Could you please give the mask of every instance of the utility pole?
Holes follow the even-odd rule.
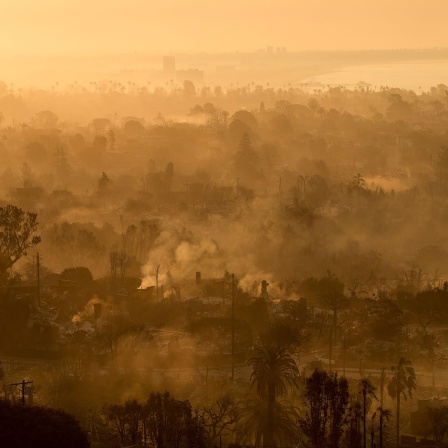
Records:
[[[156,271],[156,300],[157,318],[157,324],[159,324],[159,313],[158,292],[158,281],[159,271],[160,265],[158,265]]]
[[[234,274],[232,274],[232,384],[234,381],[235,357],[235,301]]]
[[[25,389],[27,385],[32,385],[33,383],[33,381],[25,381],[25,379],[20,382],[12,383],[9,384],[9,386],[21,387],[21,400],[23,407],[25,404]]]
[[[224,309],[225,302],[224,289],[224,280],[222,280],[221,285],[222,299],[222,303]]]
[[[283,200],[282,193],[282,179],[280,176],[279,181],[279,198],[281,204],[282,202],[282,198]]]
[[[40,260],[39,253],[37,253],[37,303],[39,307],[40,305]]]

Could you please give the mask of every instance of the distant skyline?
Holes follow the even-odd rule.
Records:
[[[366,0],[362,3],[358,0],[316,0],[305,2],[294,0],[164,0],[157,2],[149,0],[14,0],[0,0],[0,55],[5,56],[15,55],[80,54],[146,53],[245,52],[250,52],[269,47],[287,47],[287,51],[344,50],[356,50],[448,47],[448,30],[445,23],[448,15],[448,2],[444,0],[430,0],[424,3],[419,0]]]

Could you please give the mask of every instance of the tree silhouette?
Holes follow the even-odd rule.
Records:
[[[0,399],[0,446],[11,448],[21,448],[38,447],[55,448],[59,447],[76,448],[88,448],[89,446],[87,435],[78,422],[75,417],[63,411],[44,407],[15,405]]]
[[[255,447],[273,447],[277,445],[268,445],[267,438],[267,433],[269,421],[267,404],[265,400],[257,399],[250,399],[244,403],[244,407],[242,410],[242,417],[237,429],[237,440],[247,444],[248,440]],[[297,420],[297,413],[294,407],[275,402],[275,424],[273,438],[280,446],[295,446],[299,437],[298,427],[295,423]]]
[[[12,267],[22,256],[26,255],[28,250],[37,245],[41,240],[40,236],[34,235],[37,229],[37,216],[35,213],[27,212],[13,205],[8,205],[4,207],[0,207],[0,275],[4,275],[8,269]]]
[[[239,403],[228,393],[217,399],[211,406],[207,406],[202,408],[199,414],[199,418],[203,425],[207,430],[207,435],[210,446],[219,441],[222,435],[227,433],[233,430],[240,417]]]
[[[361,439],[361,430],[362,406],[359,400],[359,396],[354,396],[352,395],[350,399],[350,405],[347,414],[348,414],[347,419],[348,427],[345,436],[346,444],[347,448],[359,448],[362,442]]]
[[[183,83],[183,92],[185,96],[195,96],[196,94],[196,88],[192,81],[188,80],[185,80]]]
[[[253,369],[251,376],[251,387],[255,387],[258,396],[266,401],[267,407],[267,418],[263,441],[264,446],[274,447],[276,442],[275,438],[277,423],[275,414],[277,397],[286,395],[289,387],[298,385],[299,372],[296,363],[292,357],[289,349],[283,345],[268,342],[264,342],[262,346],[257,349],[257,356],[250,359],[248,363]]]
[[[363,447],[365,448],[367,447],[366,436],[366,417],[367,411],[370,406],[372,398],[376,398],[375,393],[376,387],[372,385],[370,381],[366,378],[362,378],[359,382],[358,386],[359,390],[362,395],[363,399]]]
[[[392,377],[388,385],[388,390],[389,396],[397,401],[397,409],[396,440],[397,448],[399,447],[400,440],[400,400],[402,395],[406,401],[408,396],[412,399],[412,393],[415,388],[416,390],[416,376],[415,371],[410,360],[401,357],[396,365],[391,367]]]
[[[241,158],[247,161],[248,162],[255,162],[256,160],[256,155],[254,150],[252,146],[251,140],[247,132],[245,132],[242,136],[242,137],[238,145],[239,150],[237,154],[239,154]]]
[[[235,155],[235,166],[238,173],[243,176],[248,176],[254,179],[257,175],[257,171],[256,167],[258,160],[257,154],[252,145],[251,140],[248,133],[244,132],[238,145],[238,150]]]
[[[379,433],[380,435],[379,448],[383,448],[383,431],[385,427],[385,425],[384,420],[388,421],[392,414],[390,410],[389,409],[385,409],[381,407],[377,407],[376,413],[378,413],[379,417]]]
[[[307,409],[305,416],[298,421],[304,433],[307,437],[311,448],[319,448],[326,446],[333,448],[338,448],[343,434],[344,428],[347,422],[347,406],[349,402],[349,387],[347,379],[343,377],[338,378],[336,373],[330,374],[324,370],[316,369],[310,377],[306,379],[304,398],[305,405]]]
[[[434,437],[438,446],[443,440],[444,436],[448,430],[448,406],[442,406],[435,408],[428,408],[427,413],[432,425]]]
[[[366,184],[365,180],[361,174],[359,173],[353,177],[351,185],[359,189],[364,189],[366,188]]]
[[[309,109],[312,111],[313,115],[314,116],[319,107],[319,102],[314,98],[310,98],[310,99],[307,104]]]
[[[157,448],[167,448],[184,446],[186,447],[205,448],[206,442],[204,430],[203,426],[193,411],[189,400],[178,400],[173,397],[167,392],[163,394],[157,393],[152,393],[146,403],[144,409],[147,434],[151,444]]]

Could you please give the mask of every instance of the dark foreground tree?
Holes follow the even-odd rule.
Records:
[[[304,403],[307,409],[304,416],[299,421],[303,434],[307,437],[310,448],[319,448],[323,447],[338,448],[347,422],[347,409],[349,401],[349,387],[348,382],[345,377],[338,378],[336,373],[330,374],[323,370],[316,369],[311,376],[306,379],[306,386],[304,396]]]
[[[206,439],[205,430],[199,419],[193,410],[188,400],[177,400],[171,396],[167,391],[164,394],[156,393],[151,394],[144,408],[145,419],[144,422],[147,436],[153,447],[160,448],[176,448],[180,447],[193,448],[205,448],[206,444]]]
[[[380,435],[379,444],[379,448],[383,448],[383,432],[385,428],[386,424],[386,423],[390,418],[392,414],[390,410],[389,409],[385,409],[381,407],[378,407],[376,412],[378,413],[379,417],[379,437]]]
[[[135,400],[128,400],[122,405],[115,404],[109,405],[105,405],[103,409],[103,413],[106,421],[114,434],[118,435],[122,447],[123,446],[137,444],[142,437],[141,423],[144,417],[143,405]]]
[[[275,405],[275,423],[273,437],[275,441],[275,445],[267,445],[268,435],[267,431],[271,431],[269,423],[269,415],[266,401],[258,398],[245,401],[241,414],[241,419],[237,427],[237,440],[247,446],[248,443],[256,448],[280,446],[284,447],[291,446],[295,446],[300,437],[299,429],[296,423],[298,416],[297,410],[293,406],[276,402]]]
[[[377,399],[376,398],[375,393],[376,387],[371,384],[370,380],[364,378],[359,381],[358,386],[359,391],[362,396],[363,402],[363,447],[367,448],[367,440],[366,421],[367,413],[370,407],[373,398]]]
[[[41,240],[39,236],[34,235],[37,229],[37,216],[35,213],[27,212],[13,205],[8,205],[4,207],[0,207],[0,275],[4,275],[6,271],[14,265],[22,256],[26,255],[28,250],[38,244]]]
[[[443,441],[444,437],[448,430],[448,406],[442,406],[435,408],[427,408],[427,414],[432,426],[434,438],[439,447]]]
[[[279,432],[276,428],[277,424],[276,419],[276,398],[287,394],[288,387],[297,386],[299,374],[297,366],[290,352],[290,348],[286,345],[275,343],[271,340],[266,340],[261,347],[257,349],[257,356],[250,359],[248,363],[252,366],[253,370],[251,377],[251,384],[256,390],[258,396],[266,401],[267,409],[266,425],[263,435],[263,446],[273,447],[277,445],[275,437]]]
[[[396,446],[399,447],[400,441],[400,400],[402,396],[406,400],[408,395],[412,399],[412,393],[415,388],[416,390],[416,374],[411,361],[401,357],[397,364],[391,367],[392,373],[393,375],[389,384],[388,385],[388,390],[389,396],[397,401],[397,411],[396,416],[397,420],[396,429]]]
[[[103,408],[103,415],[111,436],[122,446],[136,446],[141,440],[145,446],[149,445],[155,448],[206,448],[206,437],[205,428],[200,419],[193,410],[188,400],[177,400],[167,392],[163,394],[152,393],[146,403],[141,403],[136,400],[128,400],[123,405],[115,404],[106,404]]]
[[[199,414],[199,418],[203,425],[207,430],[208,442],[210,446],[216,445],[220,441],[222,436],[233,432],[235,425],[239,420],[240,416],[240,407],[238,401],[234,399],[231,395],[226,394],[217,399],[211,406],[207,406],[202,408]]]
[[[36,407],[27,407],[20,405],[15,405],[3,400],[0,403],[0,446],[11,448],[58,448],[62,447],[67,448],[88,448],[89,446],[87,435],[81,428],[79,423],[73,416],[62,411],[48,408]]]

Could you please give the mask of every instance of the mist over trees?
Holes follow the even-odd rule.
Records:
[[[155,446],[159,447],[274,446],[342,447],[401,446],[430,438],[441,447],[447,436],[445,369],[447,365],[448,281],[448,244],[446,239],[448,152],[448,87],[442,84],[420,92],[382,86],[323,86],[313,90],[306,86],[234,85],[228,88],[169,82],[162,86],[119,84],[111,80],[44,91],[0,88],[0,360],[1,406],[18,419],[46,419],[42,426],[53,427],[52,418],[61,421],[92,447]]]

